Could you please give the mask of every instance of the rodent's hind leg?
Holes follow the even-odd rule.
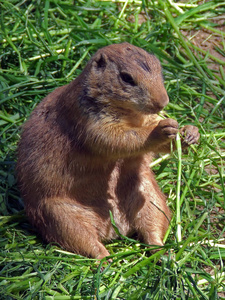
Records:
[[[52,198],[50,199],[45,199],[40,206],[34,210],[31,209],[27,211],[31,221],[33,218],[33,223],[46,241],[49,242],[57,243],[67,250],[79,254],[94,258],[101,259],[109,255],[109,253],[102,243],[101,243],[97,228],[100,228],[98,216],[91,211],[80,206],[71,199],[65,198]]]
[[[162,246],[164,245],[163,240],[165,234],[168,227],[168,221],[164,224],[161,223],[161,220],[155,219],[153,219],[150,215],[149,217],[145,216],[143,217],[138,220],[140,221],[136,221],[136,228],[138,233],[145,243],[149,245],[153,245]]]
[[[148,191],[143,195],[145,199],[144,205],[137,214],[136,218],[134,220],[134,226],[138,234],[139,234],[146,244],[163,246],[163,239],[165,235],[169,225],[170,219],[170,211],[166,203],[165,197],[158,187],[154,179],[148,184]]]

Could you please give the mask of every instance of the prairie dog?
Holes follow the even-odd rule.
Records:
[[[170,145],[178,131],[178,122],[172,119],[162,119],[156,114],[168,103],[169,99],[163,83],[161,66],[157,58],[143,50],[128,43],[110,45],[97,51],[87,64],[82,73],[69,84],[58,88],[41,101],[32,113],[28,121],[24,125],[18,149],[17,176],[19,185],[25,204],[26,213],[31,223],[47,242],[56,242],[67,250],[80,254],[100,259],[110,254],[102,242],[115,238],[116,234],[111,224],[109,211],[111,211],[117,227],[123,235],[129,235],[135,232],[146,244],[163,245],[163,238],[169,225],[170,213],[165,197],[160,190],[149,167],[150,162],[155,153],[170,151]],[[188,125],[181,129],[185,144],[196,143],[199,137],[198,129],[194,126]]]

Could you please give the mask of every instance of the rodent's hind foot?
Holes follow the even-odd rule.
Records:
[[[93,249],[91,254],[93,258],[94,256],[95,258],[100,260],[110,255],[110,254],[104,246],[104,245],[99,242],[98,243],[98,248],[95,250],[93,252]],[[111,260],[107,260],[110,262],[111,262]]]

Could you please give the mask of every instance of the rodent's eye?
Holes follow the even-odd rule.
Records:
[[[136,84],[134,80],[131,75],[125,72],[121,72],[120,75],[122,80],[127,83],[133,86],[137,85]]]

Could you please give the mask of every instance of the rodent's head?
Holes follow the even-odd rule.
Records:
[[[86,95],[92,99],[94,99],[103,104],[115,105],[117,107],[125,108],[141,112],[147,114],[155,113],[159,112],[162,108],[168,104],[169,100],[167,93],[164,86],[161,67],[159,60],[153,55],[148,53],[142,49],[127,43],[123,43],[121,44],[115,44],[99,49],[89,62],[87,66],[88,73],[86,79]]]

